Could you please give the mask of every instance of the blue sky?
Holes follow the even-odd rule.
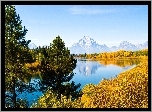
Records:
[[[26,27],[28,31],[26,35],[26,39],[31,40],[36,46],[49,45],[58,35],[62,38],[65,43],[66,47],[70,47],[71,46],[85,36],[89,36],[89,37],[94,39],[97,43],[101,44],[105,44],[109,47],[115,45],[117,46],[120,42],[125,41],[130,42],[134,44],[147,42],[148,38],[148,6],[144,5],[88,5],[17,5],[15,6],[17,14],[19,14],[22,21],[22,25]]]

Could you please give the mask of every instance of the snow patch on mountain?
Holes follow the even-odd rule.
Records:
[[[84,36],[83,38],[78,41],[79,42],[74,44],[70,47],[69,47],[71,54],[78,54],[91,53],[89,54],[95,53],[106,52],[110,52],[120,50],[129,50],[134,51],[148,48],[148,41],[146,41],[146,42],[142,44],[138,44],[136,45],[131,43],[127,41],[125,41],[121,42],[118,46],[107,47],[105,44],[101,45],[100,45],[93,39],[88,36]]]
[[[32,43],[27,46],[31,49],[34,49],[38,47],[33,43]]]

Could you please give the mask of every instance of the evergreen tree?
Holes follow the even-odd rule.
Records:
[[[9,107],[13,108],[20,107],[20,105],[17,101],[17,95],[16,91],[18,91],[23,92],[21,91],[27,87],[18,79],[23,79],[23,77],[26,77],[26,71],[24,68],[24,64],[26,63],[33,62],[32,56],[29,51],[28,45],[30,42],[30,40],[25,40],[25,36],[27,32],[27,30],[25,27],[23,28],[21,24],[22,22],[20,19],[19,15],[17,15],[16,11],[15,6],[10,5],[6,5],[5,8],[5,95],[6,93],[5,101],[7,109]]]
[[[73,81],[71,84],[69,82],[72,78],[74,75],[73,70],[74,70],[76,66],[76,62],[77,62],[71,54],[70,56],[70,50],[67,50],[69,49],[65,47],[65,44],[60,37],[59,35],[56,39],[54,39],[52,44],[50,44],[50,47],[41,48],[41,54],[43,54],[43,58],[41,62],[41,70],[42,80],[43,87],[51,87],[51,89],[57,93],[59,98],[61,94],[65,94],[67,96],[71,95],[74,97],[75,97],[80,93],[75,91],[80,87],[80,84],[76,85],[75,85]],[[43,89],[44,91],[44,88]]]

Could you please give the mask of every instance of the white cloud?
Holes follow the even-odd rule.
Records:
[[[102,9],[99,9],[99,7],[94,8],[96,7],[94,7],[90,8],[92,7],[87,8],[89,7],[77,6],[75,6],[69,9],[71,10],[69,10],[72,14],[77,15],[78,14],[82,15],[87,14],[88,15],[97,14],[101,14],[114,13],[118,11],[115,9],[109,9],[111,8],[107,9],[108,8],[104,9],[106,8]]]

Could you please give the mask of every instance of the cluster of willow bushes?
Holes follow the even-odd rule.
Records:
[[[142,49],[144,50],[133,51],[129,51],[121,50],[114,52],[105,52],[97,54],[87,54],[87,58],[101,60],[105,59],[103,60],[107,59],[110,60],[114,59],[118,59],[133,58],[142,58],[142,59],[147,57],[148,55],[148,49]]]
[[[59,100],[57,97],[56,92],[55,94],[52,90],[48,90],[44,95],[39,98],[37,102],[32,105],[31,108],[83,108],[83,104],[81,102],[81,97],[79,97],[79,98],[72,101],[70,96],[68,99],[66,96],[61,95],[61,99]]]
[[[146,61],[139,64],[135,67],[120,74],[115,78],[102,80],[98,85],[88,84],[82,89],[83,95],[77,99],[73,101],[69,100],[71,99],[66,99],[63,95],[60,101],[57,98],[55,94],[49,91],[43,96],[39,98],[38,103],[34,105],[33,104],[33,108],[148,108],[148,62]]]

